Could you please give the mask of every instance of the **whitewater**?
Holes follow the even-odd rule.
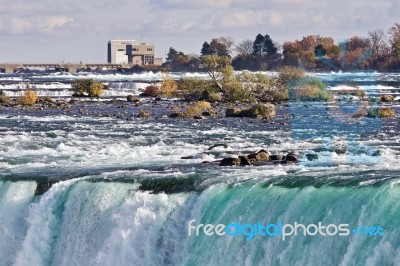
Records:
[[[325,103],[290,103],[277,106],[277,119],[271,122],[257,120],[230,118],[209,119],[204,121],[164,119],[125,119],[95,115],[106,108],[118,108],[118,104],[84,104],[88,114],[52,112],[18,111],[5,108],[0,109],[0,265],[303,265],[400,265],[400,143],[398,118],[385,120],[369,118],[348,125],[332,118]],[[255,223],[262,222],[348,224],[353,227],[378,225],[384,228],[384,237],[376,237],[352,234],[347,237],[311,236],[293,236],[284,241],[279,238],[258,236],[248,242],[244,236],[188,236],[188,222],[194,219],[203,224]],[[149,83],[162,81],[162,73],[149,73],[129,75],[71,74],[59,73],[47,75],[0,75],[0,87],[10,98],[20,95],[25,88],[34,86],[41,96],[70,98],[70,81],[77,77],[88,76],[110,83],[109,97],[123,98],[131,94],[137,95]],[[333,88],[339,83],[349,80],[357,81],[371,94],[397,94],[400,76],[392,73],[334,73],[317,74]],[[211,162],[227,157],[255,152],[264,148],[273,154],[299,153],[300,163],[239,167],[221,167]],[[127,114],[136,114],[140,109],[132,104],[126,107]],[[177,73],[173,76],[204,77],[204,73],[193,74]],[[352,110],[352,102],[342,102],[343,110]],[[209,146],[222,142],[228,146],[209,150]],[[161,116],[168,108],[161,105],[156,116]],[[395,102],[393,107],[399,115],[399,105]],[[181,160],[186,156],[193,156],[191,160]]]

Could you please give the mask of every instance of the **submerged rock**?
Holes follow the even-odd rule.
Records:
[[[226,158],[222,160],[219,165],[222,166],[240,166],[241,164],[241,159],[239,158]]]
[[[151,112],[146,110],[140,110],[137,116],[139,118],[147,118],[151,117]]]
[[[132,102],[136,103],[140,101],[141,100],[137,97],[133,95],[129,95],[127,96],[127,100],[128,102]]]
[[[228,147],[228,145],[226,144],[220,143],[216,143],[218,144],[215,144],[208,148],[208,150],[211,150],[217,147],[224,147],[226,150]]]

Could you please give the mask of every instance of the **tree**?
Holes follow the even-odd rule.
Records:
[[[391,36],[390,40],[392,48],[392,54],[396,56],[396,57],[400,57],[400,23],[395,23],[395,25],[391,27],[391,28],[389,31],[390,36]]]
[[[253,55],[256,56],[261,56],[263,53],[263,49],[265,41],[265,37],[263,35],[259,34],[256,37],[255,41],[253,43]]]
[[[250,40],[248,39],[241,42],[237,45],[235,50],[239,55],[243,55],[247,56],[252,54],[253,52],[253,42]]]
[[[268,56],[271,56],[277,53],[278,50],[271,38],[267,33],[264,37],[264,41],[262,49],[262,53]]]
[[[214,38],[210,43],[209,50],[209,54],[212,54],[220,56],[229,56],[229,47],[225,44],[223,42],[222,43],[220,38]]]
[[[326,56],[326,50],[322,44],[319,44],[315,46],[314,53],[316,57],[322,57]]]
[[[174,61],[174,60],[178,54],[178,51],[171,47],[170,48],[166,58],[167,62],[171,62]]]
[[[385,34],[383,30],[381,29],[373,31],[371,31],[369,33],[369,37],[371,44],[372,54],[374,55],[378,55],[382,53],[384,49],[385,43]]]
[[[221,74],[226,67],[230,65],[231,60],[230,57],[226,56],[219,56],[215,54],[210,54],[212,55],[208,55],[201,57],[201,61],[215,85],[221,90],[222,90],[222,86],[220,82]]]
[[[209,43],[205,41],[202,46],[201,53],[202,56],[210,54],[210,45]]]

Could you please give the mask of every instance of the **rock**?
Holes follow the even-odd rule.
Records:
[[[147,118],[151,117],[151,112],[146,110],[140,110],[137,116],[139,118]]]
[[[354,119],[363,118],[368,114],[364,113],[357,113],[351,116],[353,117],[350,118],[356,118]]]
[[[208,148],[208,150],[211,150],[217,147],[224,147],[226,150],[228,147],[228,145],[227,144],[219,143],[217,144],[215,144]]]
[[[281,155],[270,155],[269,157],[271,161],[280,161],[285,159],[285,156]]]
[[[226,158],[222,160],[219,165],[222,166],[240,166],[241,164],[241,159],[239,158]]]
[[[271,119],[276,117],[275,105],[271,104],[258,104],[248,108],[242,108],[244,109],[236,108],[228,108],[226,111],[226,117],[241,117],[258,118]]]
[[[192,117],[194,118],[192,119],[203,120],[208,119],[205,117],[200,115],[196,115]]]
[[[289,162],[297,162],[299,160],[297,155],[293,153],[290,153],[286,155],[286,161]]]
[[[318,159],[318,155],[316,154],[306,154],[306,157],[308,161],[318,160],[316,159]]]
[[[158,118],[159,119],[168,119],[168,116],[167,115],[163,115]]]
[[[269,161],[270,159],[270,155],[268,151],[264,150],[260,150],[260,151],[254,154],[251,154],[247,157],[250,159],[254,159],[256,161]]]
[[[246,156],[241,156],[239,157],[240,161],[240,165],[245,166],[253,165],[255,161],[252,159],[250,159]]]
[[[129,95],[127,96],[127,100],[128,102],[132,102],[136,103],[140,101],[141,100],[137,97],[133,95]]]
[[[186,114],[183,112],[173,112],[175,113],[171,113],[169,117],[172,118],[186,118]]]
[[[381,97],[380,95],[379,101],[382,102],[393,102],[395,100],[394,96],[390,95],[382,95]]]
[[[181,159],[186,160],[192,159],[195,157],[191,156],[187,156],[185,157],[181,157]]]

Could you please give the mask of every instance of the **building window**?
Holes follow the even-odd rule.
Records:
[[[139,49],[138,48],[134,48],[131,50],[135,51],[139,51]]]
[[[144,58],[144,64],[147,65],[153,65],[154,63],[154,56],[152,55],[145,55]]]
[[[153,51],[153,49],[151,48],[147,48],[147,51]]]

